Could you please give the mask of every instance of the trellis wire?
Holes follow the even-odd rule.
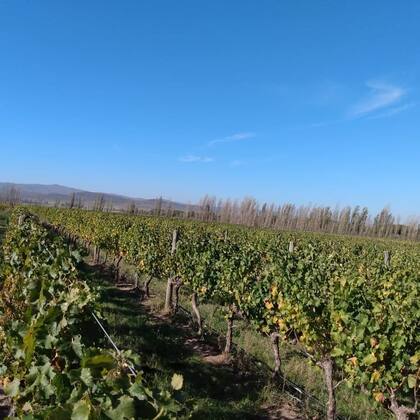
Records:
[[[90,312],[95,320],[107,338],[118,354],[118,355],[122,355],[120,350],[112,338],[108,333],[94,312]],[[133,367],[126,361],[127,366],[130,371],[130,373],[134,375],[136,377],[137,373]]]

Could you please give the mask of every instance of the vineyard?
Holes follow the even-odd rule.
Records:
[[[374,404],[383,405],[399,420],[416,414],[420,375],[420,306],[419,291],[420,269],[420,245],[413,243],[310,234],[283,233],[233,226],[154,217],[124,215],[91,211],[34,207],[30,209],[43,223],[21,210],[15,211],[5,238],[1,286],[0,341],[5,356],[0,369],[3,385],[12,398],[18,416],[31,413],[37,418],[56,418],[63,413],[81,413],[71,418],[144,418],[157,416],[176,417],[183,408],[168,390],[150,389],[140,373],[135,376],[130,370],[140,363],[131,353],[112,352],[91,335],[83,342],[83,330],[90,330],[97,292],[85,281],[79,271],[80,257],[78,249],[93,249],[95,261],[101,257],[113,263],[116,282],[123,263],[135,267],[136,285],[146,300],[157,279],[167,279],[164,311],[170,316],[179,312],[181,292],[189,294],[198,336],[204,332],[200,306],[206,303],[217,305],[223,311],[226,325],[226,340],[221,358],[230,359],[233,345],[232,337],[235,324],[246,321],[259,334],[270,338],[275,378],[288,378],[279,348],[285,343],[293,346],[323,371],[328,400],[325,412],[328,419],[337,419],[335,391],[338,384],[343,382],[370,395]],[[174,376],[173,394],[180,388],[180,376]]]
[[[86,282],[80,269],[82,260],[79,251],[44,227],[35,217],[23,210],[17,210],[12,215],[3,245],[3,252],[1,264],[0,319],[0,344],[2,351],[0,366],[1,388],[9,400],[9,416],[13,418],[38,419],[97,419],[101,418],[118,419],[139,417],[144,418],[175,418],[180,408],[168,390],[148,388],[141,371],[135,371],[139,361],[135,355],[129,352],[111,348],[103,342],[103,336],[99,328],[101,314],[96,310],[98,292]],[[172,380],[172,392],[182,388],[182,377],[175,374]]]

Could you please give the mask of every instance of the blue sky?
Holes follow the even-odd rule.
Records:
[[[223,197],[239,198],[250,195],[265,202],[333,205],[366,205],[374,211],[386,205],[403,216],[420,213],[420,24],[420,2],[414,0],[401,2],[367,1],[231,0],[66,1],[0,0],[0,181],[52,183],[143,197],[163,196],[173,199],[194,202],[207,193]]]

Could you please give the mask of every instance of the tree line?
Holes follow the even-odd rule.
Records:
[[[211,222],[218,222],[230,224],[239,224],[253,227],[286,230],[308,231],[325,233],[400,239],[420,241],[420,218],[413,217],[403,223],[399,216],[393,215],[387,206],[376,214],[370,213],[367,207],[356,206],[336,207],[309,205],[298,206],[290,203],[279,205],[265,203],[261,204],[254,198],[248,197],[241,200],[219,199],[213,196],[205,195],[197,205],[187,205],[184,210],[174,209],[170,202],[166,202],[160,197],[155,200],[155,207],[151,210],[147,210],[137,207],[134,201],[130,202],[124,211],[130,214],[150,214],[169,217],[176,217]],[[111,203],[105,201],[103,195],[98,195],[92,206],[92,210],[109,211],[115,211]]]
[[[413,240],[420,240],[420,220],[414,217],[403,224],[399,217],[392,214],[387,206],[376,214],[371,214],[367,207],[356,206],[336,207],[309,205],[296,206],[290,203],[279,205],[265,203],[261,204],[253,198],[248,197],[240,201],[230,200],[219,200],[215,197],[207,195],[200,200],[197,208],[187,210],[187,217],[205,221],[218,221],[223,223],[240,224],[256,227],[284,230],[290,230],[309,231],[336,234],[342,234]]]
[[[310,205],[302,205],[298,206],[290,203],[279,205],[266,203],[262,204],[252,197],[247,197],[241,200],[221,199],[207,195],[202,198],[197,205],[187,205],[184,210],[175,209],[170,201],[166,201],[161,197],[155,199],[154,209],[143,209],[137,206],[134,201],[130,201],[124,209],[114,207],[113,202],[107,201],[104,194],[98,194],[93,202],[85,203],[79,195],[73,193],[67,202],[56,201],[53,207],[84,208],[98,211],[119,212],[125,212],[131,214],[150,214],[169,217],[177,217],[212,222],[217,221],[223,223],[244,225],[254,227],[284,230],[308,231],[335,234],[378,237],[420,241],[420,217],[413,217],[406,221],[402,222],[399,216],[393,215],[387,206],[376,214],[370,213],[368,207],[355,206],[337,207]],[[12,187],[0,197],[0,201],[12,206],[21,203],[21,195],[18,189]]]

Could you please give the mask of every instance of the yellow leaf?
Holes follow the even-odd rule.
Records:
[[[183,377],[181,374],[177,374],[175,373],[172,378],[171,383],[172,388],[175,390],[180,390],[183,386]]]
[[[272,302],[268,301],[265,302],[265,307],[270,310],[271,309],[272,309],[274,305],[273,304]]]
[[[410,357],[410,362],[414,365],[416,365],[420,359],[420,352],[417,352],[416,354]]]
[[[348,359],[351,363],[353,366],[357,366],[358,362],[357,357],[353,356],[354,357],[351,357]]]
[[[371,383],[376,382],[380,379],[381,375],[379,371],[377,370],[376,370],[372,373],[370,381]]]
[[[378,402],[383,403],[384,401],[384,394],[381,392],[375,392],[373,393],[374,399]]]

